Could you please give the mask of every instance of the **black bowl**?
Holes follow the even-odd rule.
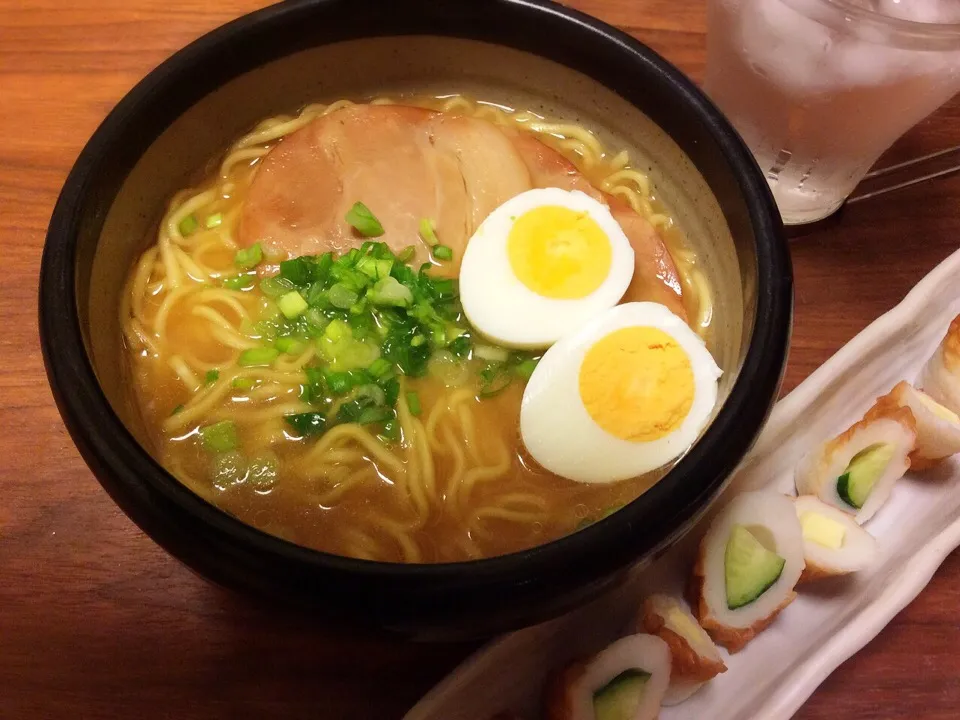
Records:
[[[421,638],[464,637],[517,627],[555,615],[593,597],[622,577],[625,570],[676,540],[709,505],[756,438],[776,396],[786,358],[792,310],[792,273],[777,209],[747,148],[725,119],[686,77],[648,48],[628,36],[589,17],[542,0],[484,0],[470,3],[427,0],[294,0],[248,15],[198,40],[153,71],[118,104],[87,144],[66,181],[48,229],[40,280],[40,331],[47,372],[62,417],[87,463],[116,503],[155,541],[209,580],[247,593],[324,610],[322,617],[339,617]],[[675,195],[699,216],[707,242],[728,243],[732,260],[713,280],[736,288],[737,302],[720,303],[736,341],[726,363],[726,399],[715,420],[692,450],[651,490],[609,518],[565,538],[515,554],[472,562],[431,565],[404,565],[362,561],[309,550],[258,531],[202,500],[166,472],[138,441],[143,431],[126,398],[119,343],[119,300],[123,279],[161,210],[163,199],[186,183],[199,164],[262,117],[347,87],[366,94],[403,78],[403,64],[420,68],[409,77],[467,78],[537,89],[594,110],[601,104],[608,122],[664,136],[651,144],[655,165],[683,176]]]

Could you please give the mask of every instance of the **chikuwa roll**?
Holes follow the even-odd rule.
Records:
[[[890,496],[894,484],[910,466],[909,456],[914,450],[916,442],[916,423],[910,410],[882,402],[875,405],[864,418],[836,437],[815,448],[802,459],[796,470],[796,486],[799,495],[815,495],[825,502],[855,516],[858,523],[862,524],[875,514]]]
[[[657,594],[650,597],[645,601],[637,628],[661,638],[669,647],[671,654],[670,684],[663,700],[664,706],[672,706],[683,702],[700,689],[706,682],[727,669],[716,645],[681,601],[668,595]]]
[[[669,685],[671,657],[667,644],[657,636],[637,634],[622,638],[586,661],[574,663],[553,678],[548,686],[545,701],[547,720],[655,720],[659,715],[664,695]]]
[[[804,568],[803,541],[800,524],[791,498],[772,491],[744,492],[730,502],[713,521],[701,542],[690,587],[692,608],[699,622],[715,641],[732,652],[738,652],[771,622],[796,596],[794,589]]]
[[[919,470],[930,467],[945,458],[960,452],[960,416],[925,393],[916,389],[907,382],[899,382],[889,394],[878,399],[877,405],[886,404],[895,407],[907,407],[913,415],[916,425],[916,447],[910,455],[910,467]]]
[[[863,570],[874,561],[877,551],[877,543],[873,536],[861,527],[851,515],[813,496],[805,495],[796,498],[794,504],[801,525],[804,547],[805,568],[800,579],[801,583],[831,576],[843,575]]]
[[[955,413],[960,414],[960,314],[951,323],[944,338],[921,372],[917,386],[939,403]]]

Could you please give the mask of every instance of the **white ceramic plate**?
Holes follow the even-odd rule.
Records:
[[[926,586],[937,567],[960,542],[960,462],[956,458],[931,471],[908,475],[896,485],[892,498],[865,527],[878,538],[879,555],[873,568],[858,575],[805,587],[778,620],[740,653],[726,659],[729,670],[684,704],[661,711],[660,720],[748,720],[784,720],[789,719],[827,676],[873,637]],[[755,447],[742,464],[725,494],[766,487],[793,493],[793,471],[800,457],[815,443],[838,433],[861,417],[874,400],[902,379],[913,381],[960,309],[960,250],[925,277],[898,306],[875,321],[778,404]],[[500,710],[511,709],[531,719],[538,717],[540,695],[546,674],[576,656],[592,653],[612,642],[629,622],[647,593],[659,591],[681,594],[702,529],[702,525],[650,566],[638,571],[622,588],[564,617],[496,639],[474,654],[431,691],[406,715],[404,720],[485,720]]]

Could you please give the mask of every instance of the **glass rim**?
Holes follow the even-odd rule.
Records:
[[[960,23],[932,23],[893,17],[865,7],[851,0],[781,0],[795,11],[832,29],[853,34],[869,42],[907,49],[933,51],[960,50]]]

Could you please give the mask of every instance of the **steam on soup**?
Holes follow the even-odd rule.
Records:
[[[627,152],[609,155],[590,130],[453,96],[393,102],[313,104],[296,116],[271,118],[234,144],[201,183],[174,196],[154,241],[131,272],[123,315],[125,339],[141,412],[161,462],[196,493],[255,527],[312,548],[355,557],[398,562],[456,561],[498,555],[549,541],[610,513],[648,489],[700,434],[716,404],[717,367],[700,338],[711,318],[708,285],[671,219],[653,198],[646,175],[630,167]]]

